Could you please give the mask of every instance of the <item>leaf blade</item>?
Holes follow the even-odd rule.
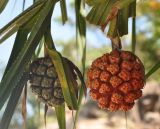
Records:
[[[4,113],[3,114],[2,118],[0,122],[0,129],[8,129],[8,127],[10,123],[12,117],[17,104],[23,90],[24,85],[28,79],[28,74],[26,71],[26,74],[25,72],[17,85],[13,90],[8,102]]]
[[[60,0],[60,5],[61,9],[62,19],[63,24],[65,24],[65,23],[68,19],[67,10],[66,5],[66,1],[64,0]]]
[[[1,0],[0,3],[0,15],[2,13],[6,6],[9,0]]]
[[[116,10],[123,9],[125,7],[126,7],[132,3],[132,2],[136,0],[122,0],[116,1],[118,0],[113,0],[111,1],[107,0],[103,2],[99,5],[95,4],[91,10],[88,14],[87,16],[87,20],[92,24],[98,25],[102,26],[107,24],[108,22],[109,21],[113,19],[117,14],[116,12],[114,15],[114,8],[115,10],[118,9]]]
[[[66,129],[66,122],[65,109],[65,104],[61,104],[63,105],[59,105],[55,106],[55,110],[58,123],[59,127],[59,129]]]
[[[160,61],[158,61],[147,73],[145,76],[145,79],[147,79],[155,72],[160,68]]]
[[[4,73],[2,79],[4,77],[6,73],[9,69],[11,66],[13,61],[15,60],[19,53],[21,48],[24,47],[24,43],[20,42],[26,40],[27,40],[27,38],[29,31],[26,30],[22,28],[20,28],[18,32],[17,33],[17,34],[14,44],[10,57],[7,65]]]
[[[81,81],[81,85],[83,86],[80,87],[78,99],[78,108],[76,112],[74,121],[73,128],[74,129],[76,128],[76,124],[77,122],[80,109],[80,107],[82,100],[84,94],[85,96],[86,89],[84,81],[83,83],[84,79],[85,69],[86,53],[86,22],[85,18],[86,19],[83,14],[84,10],[85,10],[84,1],[82,0],[76,0],[75,2],[76,18],[76,44],[78,44],[81,57],[81,60],[82,64],[81,62],[82,68],[81,66],[82,73],[82,77],[78,70],[76,70],[77,73]],[[97,10],[93,10],[94,12]],[[90,17],[93,18],[93,17],[94,16]]]
[[[76,98],[72,91],[70,89],[70,85],[72,85],[70,81],[71,80],[67,78],[67,72],[69,71],[65,71],[68,69],[66,65],[64,65],[65,63],[63,61],[61,54],[54,50],[48,49],[48,52],[54,64],[56,71],[58,75],[58,77],[60,81],[62,87],[62,91],[64,96],[64,98],[68,106],[74,109],[77,109],[77,105]]]
[[[39,4],[39,2],[37,3],[26,10],[19,15],[10,22],[5,26],[1,29],[0,30],[0,37],[1,35],[0,40],[0,44],[14,33],[18,30],[18,28],[24,24],[34,16],[40,9],[44,3],[40,2]]]

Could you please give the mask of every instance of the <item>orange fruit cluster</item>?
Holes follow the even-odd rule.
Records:
[[[93,62],[87,73],[87,85],[90,89],[90,96],[91,96],[93,100],[98,101],[98,104],[101,109],[107,109],[113,111],[121,110],[124,111],[130,110],[133,106],[134,105],[134,101],[138,99],[142,96],[142,90],[140,90],[144,87],[145,81],[145,74],[144,67],[142,63],[138,57],[132,53],[128,51],[124,51],[115,49],[111,53],[107,53],[93,61]]]

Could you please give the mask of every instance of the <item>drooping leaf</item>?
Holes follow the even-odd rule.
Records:
[[[132,52],[135,53],[136,45],[136,18],[134,16],[132,19]]]
[[[82,74],[76,65],[72,64],[74,63],[72,62],[66,58],[64,58],[69,65],[74,71],[75,69],[75,71],[79,78],[82,86],[83,92],[83,93],[86,97],[87,93],[85,92],[87,92],[87,88],[85,84],[84,79]]]
[[[129,10],[128,6],[126,7],[122,8],[124,9],[119,10],[118,14],[118,18],[117,27],[119,35],[119,36],[123,37],[121,36],[128,34],[128,20],[129,16],[128,12]]]
[[[28,79],[28,74],[29,73],[25,72],[20,80],[17,84],[16,86],[13,90],[10,97],[8,102],[4,113],[3,114],[2,118],[0,122],[0,129],[8,129],[9,125],[13,115],[15,109],[17,104],[22,92],[23,88],[26,83]]]
[[[48,108],[48,107],[45,103],[44,112],[44,119],[45,127],[46,129],[46,123],[47,125],[46,119]]]
[[[0,0],[0,15],[5,8],[9,0]]]
[[[68,19],[67,13],[66,2],[65,0],[60,0],[60,5],[61,9],[62,21],[64,25],[65,23]]]
[[[66,71],[67,74],[66,75],[70,78],[67,78],[71,81],[69,81],[70,83],[69,84],[71,93],[72,91],[74,96],[75,96],[76,100],[76,105],[77,103],[78,97],[78,93],[79,87],[77,81],[76,82],[77,76],[75,72],[71,67],[66,60],[65,61],[63,57],[63,59],[64,67]],[[72,110],[74,108],[68,107]]]
[[[59,79],[62,87],[62,91],[64,96],[64,98],[68,106],[72,109],[77,109],[77,101],[76,94],[74,81],[75,81],[73,76],[70,72],[70,68],[68,66],[66,62],[64,62],[63,58],[60,53],[57,52],[55,47],[53,41],[51,34],[50,27],[47,32],[46,32],[44,36],[45,38],[46,50],[47,48],[48,53],[52,59],[53,62],[56,70],[58,74]]]
[[[44,39],[42,38],[40,42],[37,50],[35,54],[36,57],[34,58],[38,58],[38,56],[39,56],[44,44]]]
[[[136,15],[136,7],[135,9],[136,5],[136,0],[132,2],[129,6],[129,17],[135,17]]]
[[[38,121],[39,124],[41,119],[40,117],[40,114],[41,102],[38,98],[37,101],[37,107],[38,105],[37,109],[38,107],[38,113],[37,115]]]
[[[27,83],[26,81],[24,88],[24,90],[22,98],[22,113],[23,121],[23,125],[24,129],[26,129],[27,125],[26,127],[27,123],[26,125],[27,113],[26,101],[27,97]]]
[[[92,24],[99,25],[104,25],[106,23],[107,15],[109,15],[109,12],[114,4],[115,4],[116,0],[111,0],[113,1],[107,0],[106,0],[102,3],[97,5],[94,5],[93,7],[87,16],[87,20]]]
[[[109,1],[111,0],[104,0],[102,3],[93,5],[92,9],[91,10],[88,14],[87,16],[87,20],[92,24],[103,26],[103,29],[108,23],[108,22],[115,18],[117,15],[119,10],[124,8],[125,7],[129,6],[133,1],[136,1],[134,0],[118,0],[120,1],[115,0]]]
[[[52,49],[56,50],[55,46],[54,45],[54,44],[51,33],[51,26],[48,26],[48,28],[44,35],[44,38],[46,46],[50,49]]]
[[[135,53],[136,43],[136,1],[134,1],[130,6],[129,14],[130,13],[129,15],[132,16],[132,52]]]
[[[18,31],[18,27],[16,26],[10,30],[4,35],[1,37],[0,38],[0,44],[2,44],[5,40],[11,36],[17,31]]]
[[[65,109],[65,104],[61,104],[63,105],[59,105],[55,106],[55,110],[58,123],[59,127],[59,129],[66,129],[66,122]]]
[[[56,2],[57,1],[49,0],[47,2],[39,14],[37,20],[35,24],[34,24],[29,37],[28,38],[25,45],[21,50],[21,51],[14,62],[10,68],[7,72],[0,85],[0,109],[2,108],[5,102],[13,89],[16,85],[18,81],[22,75],[23,72],[27,63],[28,63],[32,56],[41,38],[45,31],[46,26],[48,22],[48,17],[51,17],[52,11],[53,8]]]
[[[24,12],[26,0],[23,0],[22,12],[23,10]]]
[[[65,103],[61,105],[56,105],[55,108],[56,115],[58,123],[59,129],[66,129],[66,125],[65,110]],[[56,49],[54,45],[51,33],[51,26],[49,25],[46,32],[45,31],[44,38],[45,42],[45,46],[44,46],[46,51],[47,51],[47,53],[44,54],[46,55],[50,54],[49,55],[51,54],[48,53],[48,49],[50,49],[54,51],[56,51]],[[54,59],[54,58],[55,57],[51,58]],[[65,99],[67,100],[66,97]]]
[[[20,27],[17,33],[16,37],[12,50],[9,60],[7,64],[7,66],[3,75],[3,78],[4,76],[12,64],[19,54],[21,50],[24,46],[26,42],[27,38],[28,35],[32,28],[33,24],[37,21],[38,15],[36,15],[32,18],[31,18],[29,22]]]
[[[86,0],[85,2],[90,6],[98,5],[105,2],[105,0]]]
[[[3,77],[4,77],[6,73],[9,69],[14,61],[18,55],[20,51],[24,46],[25,42],[27,39],[27,38],[29,31],[22,28],[20,28],[17,33],[17,34],[14,44],[11,54],[11,55],[8,62],[7,66],[3,75]]]
[[[75,67],[75,70],[77,73],[81,81],[81,85],[83,86],[80,87],[78,99],[78,110],[77,108],[76,113],[75,115],[73,128],[75,129],[76,127],[76,123],[78,118],[80,107],[82,100],[83,96],[87,93],[85,93],[86,91],[86,87],[84,81],[85,68],[86,54],[86,22],[85,18],[86,19],[84,15],[83,14],[83,13],[85,9],[84,2],[86,1],[82,0],[75,0],[76,19],[76,43],[78,46],[81,59],[81,64],[82,68],[81,66],[82,76],[79,72],[77,68],[77,71]],[[102,3],[98,3],[96,2],[97,5],[99,5]],[[97,0],[92,0],[95,1]],[[105,0],[101,0],[103,1]],[[72,67],[74,67],[73,65]]]
[[[23,29],[20,29],[17,34],[14,45],[12,50],[11,55],[8,62],[7,66],[3,75],[2,81],[3,83],[3,80],[7,72],[13,64],[15,61],[20,52],[21,48],[22,49],[21,47],[24,47],[25,43],[26,40],[29,32]],[[3,99],[1,100],[0,105],[4,106],[2,105],[6,102],[5,101],[7,98],[3,101]],[[7,87],[6,85],[2,86],[5,88],[5,86],[7,91]],[[18,81],[21,77],[21,76],[16,80]],[[7,94],[6,92],[6,96],[8,96],[9,96],[9,94],[7,95]],[[3,89],[1,86],[0,89]]]
[[[145,76],[145,79],[147,79],[160,68],[160,61],[158,61],[147,73]]]
[[[36,15],[36,13],[40,10],[43,5],[44,7],[45,2],[44,1],[42,2],[38,2],[33,5],[29,8],[23,12],[14,19],[1,29],[0,30],[0,44],[9,37],[16,32],[19,28],[21,26],[27,22],[27,21],[31,20],[32,17]]]
[[[54,64],[56,71],[58,75],[58,77],[60,81],[62,87],[62,91],[64,96],[65,101],[70,108],[73,109],[77,109],[77,100],[75,92],[73,89],[74,89],[74,87],[73,83],[70,79],[68,75],[70,73],[68,73],[70,69],[68,68],[67,64],[63,62],[63,58],[60,53],[55,50],[51,49],[48,49],[48,53],[50,56]]]
[[[118,37],[122,37],[124,35],[128,34],[128,16],[129,18],[128,13],[128,7],[124,7],[124,8],[119,10],[117,14],[117,17],[114,17],[114,18],[110,20],[109,30],[108,31],[107,35],[112,41],[112,38]],[[102,27],[103,32],[106,26],[102,26]]]

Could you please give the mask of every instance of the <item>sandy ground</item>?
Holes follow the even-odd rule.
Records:
[[[106,114],[103,112],[98,112],[97,110],[95,117],[93,114],[89,116],[91,118],[86,118],[88,117],[84,116],[83,111],[80,115],[80,117],[77,124],[77,128],[75,129],[160,129],[160,118],[159,116],[155,116],[156,121],[146,123],[142,122],[140,123],[136,122],[136,123],[127,116],[127,122],[126,124],[126,119],[125,114],[121,113],[123,114],[113,113],[115,114],[109,113],[111,114],[106,113]],[[72,129],[73,127],[73,122],[72,124],[73,117],[72,119],[72,114],[71,112],[67,112],[67,129]],[[47,123],[47,125],[46,129],[54,129],[58,129],[58,126],[56,122],[52,122],[54,123]],[[39,129],[45,129],[44,127],[43,127]]]
[[[92,101],[93,102],[90,101],[82,107],[80,113],[76,129],[160,129],[160,108],[156,111],[148,112],[144,114],[144,118],[146,118],[142,121],[141,121],[136,118],[135,120],[135,116],[138,116],[138,113],[135,105],[131,112],[130,110],[130,112],[127,113],[127,124],[126,121],[126,117],[124,112],[118,112],[112,113],[114,112],[109,112],[103,111],[98,108],[96,103]],[[155,94],[160,95],[160,89],[159,84],[158,84],[155,82],[150,82],[149,84],[148,82],[143,91],[144,96],[145,95],[150,94]],[[67,129],[72,129],[73,127],[73,121],[72,112],[68,110],[67,112],[66,110],[67,118],[66,116],[67,124]],[[47,123],[47,127],[46,129],[58,129],[58,126],[56,120],[55,122],[49,123]],[[44,127],[43,127],[39,129],[45,129]]]

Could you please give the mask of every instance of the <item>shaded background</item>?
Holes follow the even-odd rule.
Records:
[[[89,96],[84,100],[81,109],[79,119],[77,125],[77,129],[126,129],[126,122],[128,129],[160,129],[160,70],[159,70],[149,78],[143,91],[143,97],[139,100],[131,111],[127,112],[126,117],[124,112],[112,112],[100,110],[95,102],[91,101]],[[154,64],[160,60],[160,0],[139,0],[137,3],[137,22],[136,26],[137,38],[136,55],[138,55],[144,64],[146,69],[146,72],[151,69]],[[65,25],[62,25],[61,20],[61,16],[59,4],[57,4],[53,14],[52,21],[52,35],[57,49],[66,57],[72,60],[75,64],[79,65],[79,57],[75,40],[75,15],[73,5],[74,5],[73,1],[69,1],[67,5],[69,20]],[[94,59],[111,50],[111,46],[110,42],[97,26],[93,26],[88,24],[87,33],[87,49],[86,70],[91,64]],[[33,95],[28,86],[27,111],[27,129],[44,129],[44,106],[42,103],[40,106],[40,116],[39,113],[38,103],[36,97]],[[0,29],[16,16],[22,12],[22,0],[10,0],[7,6],[3,12],[0,16]],[[1,78],[6,65],[9,58],[16,34],[14,35],[0,45],[0,78]],[[10,129],[23,129],[23,120],[21,114],[21,100],[20,100],[11,122]],[[47,129],[58,129],[57,123],[54,110],[49,109],[47,117]],[[131,50],[131,18],[129,21],[129,34],[122,38],[122,45],[124,50]],[[67,125],[68,129],[71,129],[73,125],[73,121],[72,112],[67,109],[66,111],[67,117]],[[25,8],[29,7],[32,3],[32,0],[27,0],[25,4]],[[0,119],[4,110],[0,111]],[[85,10],[90,10],[87,6]],[[40,55],[43,56],[43,50]]]

